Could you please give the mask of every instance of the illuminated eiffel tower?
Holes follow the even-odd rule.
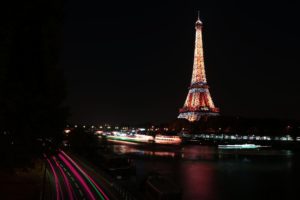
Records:
[[[207,83],[205,71],[203,52],[202,35],[202,23],[199,17],[199,12],[198,14],[198,18],[195,25],[196,33],[195,45],[194,58],[192,78],[191,83],[187,97],[183,107],[179,110],[179,114],[178,118],[184,118],[190,121],[197,121],[203,116],[214,116],[219,115],[219,109],[215,107],[209,91],[209,87]]]

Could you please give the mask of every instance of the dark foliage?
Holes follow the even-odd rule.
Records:
[[[16,3],[7,3],[3,11],[5,15],[1,24],[0,67],[0,134],[7,133],[5,140],[10,147],[5,146],[1,146],[2,151],[11,151],[19,158],[21,154],[28,155],[34,153],[39,149],[34,147],[38,138],[50,138],[56,142],[60,140],[67,115],[67,110],[63,103],[66,93],[65,88],[65,84],[62,71],[57,66],[62,34],[61,28],[62,20],[62,12],[63,6],[62,1],[55,0],[49,1],[45,0],[37,1],[30,0]],[[22,159],[14,159],[19,161]]]
[[[86,154],[90,155],[93,154],[99,145],[99,140],[97,136],[93,134],[93,132],[85,130],[84,128],[76,128],[70,132],[67,138],[70,144],[70,148],[75,152],[82,154]]]

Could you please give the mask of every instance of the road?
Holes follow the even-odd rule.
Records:
[[[47,168],[51,175],[52,179],[52,183],[55,189],[55,199],[58,200],[80,199],[81,200],[85,199],[90,200],[94,200],[99,199],[104,200],[115,199],[115,198],[110,191],[106,191],[99,180],[90,175],[83,166],[79,164],[66,153],[60,150],[57,155],[48,156],[44,155],[47,163]]]

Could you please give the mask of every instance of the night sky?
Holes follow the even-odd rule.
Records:
[[[239,3],[203,1],[135,1],[113,1],[109,4],[102,1],[84,0],[86,1],[72,0],[65,4],[62,51],[59,65],[64,69],[67,83],[68,95],[66,102],[70,107],[72,114],[69,121],[75,123],[90,123],[97,124],[105,122],[116,123],[168,122],[176,118],[178,114],[178,109],[182,107],[187,94],[192,72],[195,31],[194,26],[198,9],[204,26],[203,31],[204,55],[208,82],[213,100],[220,109],[222,115],[253,117],[265,118],[263,117],[300,119],[300,115],[299,50],[300,42],[299,19],[299,6],[294,3],[288,3],[284,0],[280,3],[266,3],[252,1]]]

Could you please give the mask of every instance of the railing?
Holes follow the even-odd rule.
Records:
[[[179,109],[180,114],[181,113],[188,112],[205,112],[209,113],[210,112],[218,113],[219,112],[219,108],[215,108],[203,107],[191,108],[186,107]]]
[[[199,82],[192,84],[189,88],[189,89],[194,88],[208,88],[210,87],[206,84],[208,83]]]

